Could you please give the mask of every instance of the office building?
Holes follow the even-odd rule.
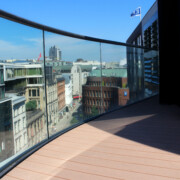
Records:
[[[50,47],[49,52],[49,58],[53,60],[54,61],[60,61],[61,59],[61,52],[59,48],[60,47],[55,46],[51,46],[53,47]]]
[[[142,20],[126,41],[129,44],[144,46],[146,49],[135,48],[131,47],[127,47],[127,55],[128,77],[128,84],[130,88],[130,97],[135,100],[142,99],[144,96],[147,97],[152,94],[156,93],[158,91],[159,79],[159,66],[158,55],[157,50],[159,46],[158,39],[159,39],[158,24],[158,19],[157,2],[155,2],[146,14]],[[152,48],[155,50],[148,50],[148,48]]]
[[[43,65],[41,64],[23,64],[15,63],[17,64],[7,63],[0,63],[1,66],[3,66],[4,76],[4,80],[5,84],[6,92],[11,93],[18,93],[18,95],[25,96],[26,100],[26,103],[30,101],[36,101],[37,105],[37,109],[44,109],[44,91],[43,72]]]
[[[88,76],[86,85],[83,85],[83,110],[85,114],[91,114],[93,109],[91,108],[96,107],[99,113],[105,112],[118,107],[119,106],[123,106],[127,104],[129,99],[129,88],[125,87],[123,89],[123,84],[127,84],[127,78],[123,77],[94,77]],[[102,87],[101,85],[102,82]]]
[[[90,114],[92,110],[93,107],[96,107],[99,113],[108,111],[115,108],[119,106],[123,106],[127,104],[129,100],[129,89],[127,85],[127,69],[125,68],[118,68],[114,69],[105,69],[99,70],[101,69],[96,69],[91,72],[87,78],[87,82],[83,87],[83,110],[85,114]],[[101,74],[102,72],[102,76],[101,78]]]

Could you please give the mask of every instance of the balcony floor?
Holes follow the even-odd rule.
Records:
[[[131,179],[145,180],[148,179],[153,180],[170,179],[180,179],[180,108],[172,105],[158,105],[158,97],[154,97],[147,100],[130,106],[103,116],[95,120],[80,126],[57,138],[36,152],[21,163],[1,179],[15,180],[16,179],[37,180],[43,179],[57,180],[61,179],[86,180]]]

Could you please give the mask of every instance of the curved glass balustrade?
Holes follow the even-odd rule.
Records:
[[[80,36],[63,32],[42,26],[37,26],[32,23],[12,16],[8,21],[9,17],[0,17],[0,22],[1,26],[0,31],[0,166],[1,170],[10,165],[16,160],[42,142],[48,142],[51,137],[60,133],[68,130],[76,125],[87,121],[99,115],[138,101],[158,93],[159,75],[158,67],[159,65],[157,50],[143,48],[121,43]]]

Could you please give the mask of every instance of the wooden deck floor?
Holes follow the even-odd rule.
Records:
[[[36,152],[24,161],[2,178],[4,180],[14,180],[18,179],[33,180],[58,180],[62,179],[83,180],[108,180],[112,179],[153,180],[165,180],[180,179],[180,112],[178,107],[172,106],[162,106],[158,105],[157,97],[154,98],[101,117],[84,125],[78,127],[59,137]]]

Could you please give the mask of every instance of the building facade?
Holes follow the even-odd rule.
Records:
[[[72,92],[73,96],[79,96],[81,99],[82,95],[82,87],[85,83],[86,85],[88,74],[89,76],[89,72],[84,69],[82,71],[82,67],[78,65],[73,65],[75,66],[72,66],[71,70],[72,86]]]
[[[58,106],[58,111],[60,112],[64,109],[66,104],[65,101],[65,81],[64,77],[60,77],[62,78],[57,78],[57,92]]]
[[[4,99],[0,99],[0,134],[0,162],[5,160],[14,155],[14,141],[13,126],[12,109],[12,102],[10,98],[2,98]]]
[[[73,96],[82,96],[82,71],[80,66],[74,65],[76,66],[73,66],[71,70],[72,80]]]
[[[0,99],[6,98],[5,97],[5,89],[4,76],[3,71],[4,73],[3,67],[4,66],[0,65]]]
[[[0,162],[1,162],[10,157],[14,154],[14,141],[13,126],[12,107],[12,102],[11,98],[9,98],[5,97],[5,90],[4,73],[4,69],[3,65],[0,65]]]
[[[60,47],[55,46],[51,46],[53,47],[50,47],[49,52],[49,58],[53,60],[54,61],[60,61],[61,59],[61,52],[59,48]]]
[[[57,87],[57,82],[53,82],[55,83],[47,84],[46,88],[47,94],[47,104],[48,120],[49,128],[51,128],[57,123],[58,119],[58,102]]]
[[[145,95],[145,97],[150,95],[155,94],[158,92],[159,80],[159,59],[157,50],[159,46],[158,39],[159,39],[158,24],[158,15],[157,2],[155,2],[148,12],[146,14],[140,23],[132,33],[129,37],[126,42],[130,44],[138,45],[142,45],[148,49],[144,49],[129,47],[127,47],[127,55],[128,77],[128,82],[130,90],[130,93],[131,99],[135,100],[142,99]],[[155,50],[150,50],[147,48],[152,48]]]
[[[46,119],[45,114],[43,111],[39,110],[34,110],[36,111],[30,111],[26,112],[27,120],[27,126],[28,142],[28,147],[33,147],[31,146],[35,145],[40,142],[46,138],[47,138],[47,123]]]
[[[6,92],[14,93],[18,93],[18,95],[25,96],[26,100],[26,103],[30,101],[36,101],[37,105],[37,109],[42,109],[42,111],[45,107],[44,102],[44,91],[43,72],[43,65],[41,64],[20,64],[4,63],[0,63],[3,67],[4,73],[4,79],[6,90]]]
[[[26,112],[25,101],[26,101],[25,97],[21,96],[17,96],[14,94],[6,94],[7,97],[11,98],[12,102],[12,110],[13,124],[14,142],[14,154],[16,154],[23,151],[28,148],[27,133],[27,125]]]
[[[68,110],[72,108],[73,98],[72,91],[72,87],[71,74],[62,74],[62,75],[65,79],[65,102],[66,106],[68,109]]]
[[[119,106],[123,106],[127,104],[129,99],[129,90],[127,87],[123,87],[123,84],[127,84],[127,78],[117,77],[89,77],[88,76],[86,85],[83,85],[83,102],[82,100],[83,106],[83,110],[85,114],[90,114],[92,113],[92,109],[95,108],[97,109],[98,113],[102,113],[118,107]]]

